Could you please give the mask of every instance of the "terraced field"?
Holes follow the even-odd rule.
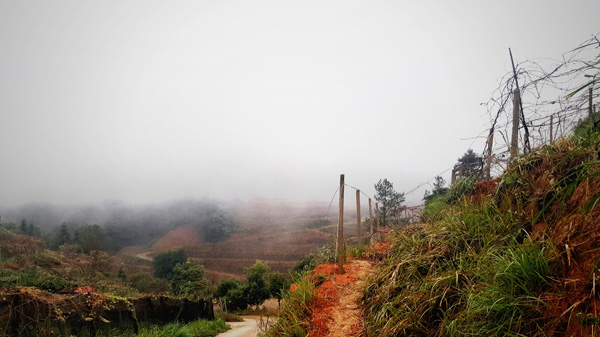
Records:
[[[131,258],[144,261],[160,252],[182,247],[190,258],[205,265],[207,277],[214,282],[232,278],[243,279],[244,269],[259,260],[267,262],[273,271],[285,272],[293,267],[308,254],[316,252],[317,248],[332,242],[337,229],[337,219],[329,218],[324,213],[328,205],[318,203],[296,204],[281,202],[275,203],[262,200],[256,200],[239,205],[235,210],[237,229],[227,240],[215,243],[209,243],[193,228],[185,225],[175,228],[156,240],[151,248],[130,247],[121,251]],[[351,240],[355,230],[355,226],[350,217],[346,237]]]

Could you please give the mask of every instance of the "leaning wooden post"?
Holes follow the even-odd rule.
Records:
[[[519,108],[520,96],[519,89],[515,89],[513,93],[513,112],[512,129],[512,133],[510,153],[510,160],[512,161],[516,159],[518,155],[518,139],[519,117]]]
[[[380,217],[378,205],[378,202],[376,202],[375,205],[376,210],[377,226],[377,230],[379,233],[380,229]]]
[[[550,144],[552,144],[553,140],[553,113],[550,117]]]
[[[491,178],[491,169],[492,155],[493,139],[494,133],[492,128],[488,137],[487,150],[486,166],[485,170],[486,180],[490,180]]]
[[[356,192],[357,213],[357,232],[359,243],[362,242],[361,222],[361,218],[360,199],[360,190],[357,189]]]
[[[593,99],[592,97],[593,93],[593,89],[590,85],[589,90],[589,96],[588,101],[589,105],[588,110],[590,118],[591,117],[593,113]]]
[[[343,223],[343,219],[344,213],[343,214],[344,204],[344,174],[340,174],[340,190],[339,195],[340,193],[339,204],[339,212],[338,235],[337,249],[338,261],[338,273],[341,274],[343,273],[343,266],[345,258],[344,245]]]
[[[373,228],[373,222],[372,207],[372,203],[371,198],[368,199],[369,203],[369,207],[370,225],[370,231],[371,239],[374,233]]]

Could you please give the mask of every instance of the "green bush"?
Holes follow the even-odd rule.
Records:
[[[129,279],[129,285],[137,290],[141,293],[163,293],[168,291],[170,285],[168,281],[163,279],[155,278],[150,274],[145,272],[141,272],[131,276]]]
[[[0,287],[13,287],[17,285],[19,279],[19,275],[15,271],[4,269],[0,269]]]
[[[238,288],[242,285],[239,281],[231,279],[225,279],[220,282],[214,294],[215,297],[220,297],[218,298],[226,297],[227,294],[229,290]]]
[[[300,273],[300,274],[308,272],[312,270],[318,265],[317,261],[317,257],[313,254],[309,254],[304,257],[304,259],[297,263],[295,267],[292,268],[292,272],[296,273]]]
[[[596,113],[591,116],[587,116],[576,125],[573,132],[575,137],[579,137],[582,138],[586,137],[595,132],[598,132],[598,126],[594,127],[594,123],[600,120],[600,113]]]
[[[60,265],[63,257],[59,254],[55,252],[48,250],[44,250],[38,254],[33,257],[33,261],[37,266],[44,267],[50,267]]]
[[[248,299],[246,294],[247,292],[247,285],[240,284],[240,286],[235,288],[229,289],[225,297],[226,301],[227,309],[231,311],[245,310],[248,306]]]
[[[68,287],[74,286],[75,284],[58,275],[53,275],[45,272],[41,272],[41,268],[37,266],[32,266],[34,267],[24,268],[17,272],[18,279],[15,286],[29,286],[52,292],[58,292],[58,291]]]
[[[171,292],[177,296],[191,296],[203,298],[210,297],[214,291],[209,281],[204,277],[205,270],[203,265],[193,261],[186,261],[185,263],[176,265],[173,269],[173,277],[171,281]]]
[[[179,250],[168,251],[160,253],[154,257],[153,263],[154,273],[155,276],[161,278],[170,280],[174,277],[173,269],[176,265],[185,263],[187,260],[187,255],[183,249],[177,249]]]

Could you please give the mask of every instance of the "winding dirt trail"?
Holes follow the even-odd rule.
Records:
[[[151,251],[146,251],[148,252],[144,252],[136,254],[136,258],[137,257],[144,260],[153,261],[153,258],[148,255],[154,253]]]
[[[324,282],[317,289],[317,298],[314,304],[310,320],[311,329],[306,336],[317,337],[325,336],[330,337],[354,336],[359,335],[363,328],[363,317],[360,308],[359,302],[367,277],[375,270],[373,262],[368,260],[352,260],[344,266],[344,274],[337,274],[337,266],[333,264],[327,264],[317,267],[313,275],[324,274]]]

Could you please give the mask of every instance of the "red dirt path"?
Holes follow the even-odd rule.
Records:
[[[320,274],[324,275],[324,281],[317,289],[317,298],[313,304],[310,320],[311,329],[306,337],[327,336],[354,336],[359,335],[363,327],[363,318],[358,304],[366,278],[374,269],[372,261],[364,260],[354,260],[347,263],[344,267],[344,274],[337,274],[337,264],[325,264],[317,267],[314,272],[315,277]]]
[[[336,264],[324,264],[317,267],[312,274],[316,281],[323,276],[323,283],[316,288],[317,294],[311,308],[311,315],[309,319],[310,328],[306,337],[334,337],[359,336],[363,331],[364,319],[360,306],[360,301],[367,277],[375,272],[375,262],[371,260],[349,260],[344,266],[344,273],[337,274],[338,268]],[[391,247],[391,242],[378,242],[371,246],[367,255],[373,257],[385,255]]]

